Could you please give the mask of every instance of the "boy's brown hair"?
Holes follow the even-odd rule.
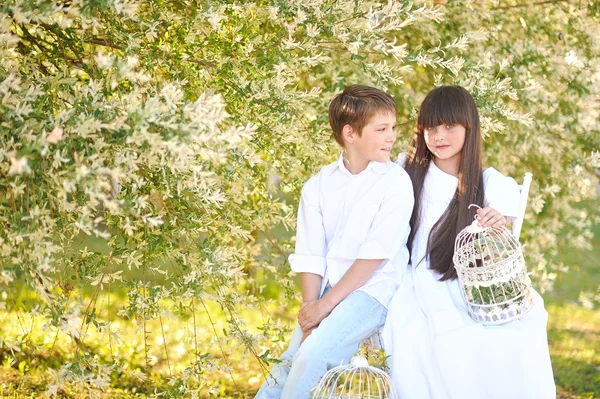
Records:
[[[344,142],[342,136],[343,126],[349,125],[361,135],[363,127],[367,124],[369,119],[379,112],[389,112],[397,115],[397,106],[393,98],[388,94],[376,88],[363,85],[351,85],[333,99],[329,107],[329,122],[332,129],[335,140],[344,148]]]

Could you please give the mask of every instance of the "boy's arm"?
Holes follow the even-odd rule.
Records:
[[[357,258],[350,268],[333,288],[319,300],[313,301],[302,307],[299,316],[299,320],[303,330],[311,328],[317,325],[348,295],[364,285],[384,260],[391,260],[402,246],[406,246],[406,242],[410,231],[410,223],[414,202],[412,184],[407,174],[402,170],[383,201],[380,209],[374,219],[366,239],[359,249]]]
[[[323,301],[329,311],[328,313],[334,308],[346,297],[357,289],[363,286],[370,278],[384,259],[357,259],[346,273],[342,277],[338,283],[323,296]]]
[[[301,273],[302,302],[301,309],[311,302],[315,301],[319,299],[322,277],[319,275],[311,273]],[[303,335],[301,343],[309,336],[312,331],[316,326],[307,330],[303,329]]]
[[[303,304],[314,300],[319,299],[320,289],[322,280],[322,276],[314,273],[302,272],[304,273],[300,273],[301,279],[302,298]]]
[[[301,281],[303,303],[313,301],[319,298],[322,279],[325,274],[326,268],[326,242],[325,233],[323,225],[323,216],[321,212],[318,198],[318,182],[316,178],[312,178],[307,182],[303,188],[298,211],[295,252],[290,255],[289,259],[292,270],[297,273],[300,273]]]
[[[334,287],[329,290],[321,299],[316,299],[302,305],[298,318],[299,322],[303,331],[306,331],[318,325],[343,299],[366,283],[384,259],[357,259]]]

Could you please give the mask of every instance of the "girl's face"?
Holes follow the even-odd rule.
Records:
[[[432,152],[434,156],[440,160],[460,161],[460,156],[465,140],[466,131],[465,127],[459,124],[452,125],[440,125],[433,127],[426,127],[424,130],[424,136],[427,147]]]

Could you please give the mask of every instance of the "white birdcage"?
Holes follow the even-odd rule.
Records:
[[[389,376],[383,370],[369,365],[367,360],[363,356],[357,355],[351,360],[350,364],[340,366],[333,368],[326,373],[313,391],[312,399],[395,399],[392,389]]]
[[[472,224],[461,231],[456,238],[453,260],[467,305],[469,314],[473,320],[488,325],[496,325],[506,323],[518,319],[533,307],[534,301],[531,291],[531,282],[526,270],[524,258],[520,245],[510,231],[503,227],[496,227],[480,228],[476,219]]]

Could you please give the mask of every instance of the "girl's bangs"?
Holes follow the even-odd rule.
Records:
[[[445,124],[460,124],[466,128],[470,128],[469,114],[470,106],[465,101],[464,96],[450,87],[439,87],[428,95],[422,104],[419,113],[417,123],[417,129],[421,132],[427,127],[433,127]]]

